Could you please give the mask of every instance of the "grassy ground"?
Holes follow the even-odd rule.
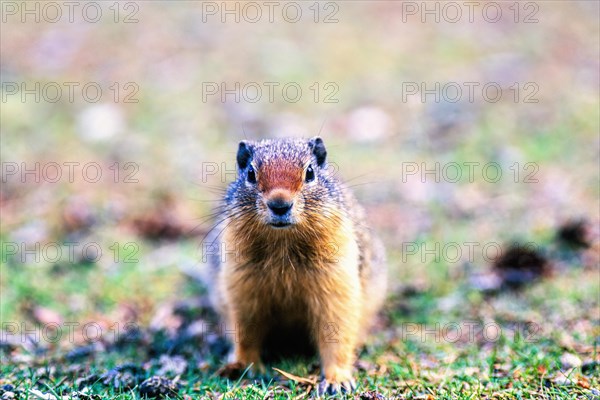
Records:
[[[3,266],[4,340],[3,344],[2,385],[13,385],[24,398],[39,392],[59,396],[143,398],[145,379],[160,375],[177,385],[171,397],[242,398],[304,398],[319,375],[317,360],[286,361],[272,366],[293,375],[288,376],[271,369],[263,379],[251,379],[240,370],[226,378],[219,375],[229,344],[214,332],[218,320],[206,302],[203,288],[193,272],[198,265],[198,238],[170,240],[139,239],[138,263],[122,263],[30,264],[9,262]],[[551,257],[553,274],[535,281],[518,290],[484,290],[472,280],[491,268],[483,263],[451,263],[431,256],[423,263],[420,255],[402,256],[390,251],[392,275],[390,295],[373,334],[356,365],[360,398],[430,398],[577,398],[598,396],[598,288],[597,247],[579,252],[556,242],[553,232],[540,232],[537,242],[540,252]],[[11,335],[10,323],[26,323]],[[422,242],[434,248],[434,237],[423,237]],[[67,339],[69,322],[76,322],[72,337]],[[87,323],[95,325],[86,335],[82,326]],[[58,331],[63,340],[53,340]]]
[[[597,396],[598,375],[597,271],[576,269],[560,276],[560,281],[548,280],[535,285],[520,293],[504,293],[491,297],[482,296],[479,291],[458,286],[450,289],[407,287],[389,301],[379,327],[357,364],[361,399],[377,393],[385,397],[434,398],[581,398],[585,396]],[[262,381],[243,377],[229,380],[215,375],[227,346],[222,340],[210,336],[186,335],[193,320],[211,321],[210,313],[202,308],[202,303],[188,300],[174,308],[182,320],[176,329],[128,330],[115,341],[112,335],[104,335],[102,339],[67,352],[34,347],[29,351],[17,350],[10,353],[9,362],[2,365],[2,384],[13,384],[24,396],[34,387],[42,392],[68,396],[77,393],[124,398],[140,398],[142,380],[155,375],[174,379],[181,386],[176,392],[179,397],[236,398],[301,398],[311,386],[299,378],[297,383],[272,370]],[[305,361],[277,363],[279,369],[309,380],[317,378],[316,363]],[[126,365],[122,372],[113,368]]]
[[[510,3],[501,3],[506,17],[499,22],[423,23],[418,15],[403,22],[401,2],[339,2],[338,23],[314,23],[308,2],[301,23],[221,23],[219,19],[201,23],[201,2],[176,2],[180,7],[140,1],[136,24],[115,23],[107,2],[101,23],[48,23],[9,17],[2,25],[1,68],[4,96],[8,83],[97,82],[106,94],[97,104],[77,97],[53,102],[12,95],[1,101],[2,167],[0,247],[0,397],[43,398],[139,398],[160,393],[175,398],[307,398],[320,372],[315,360],[289,360],[273,366],[262,379],[252,379],[242,371],[221,371],[230,344],[213,329],[218,321],[207,303],[202,278],[202,238],[211,225],[208,215],[231,176],[237,142],[243,138],[323,135],[331,163],[365,206],[370,223],[386,244],[390,274],[389,298],[356,365],[359,390],[350,397],[366,399],[391,398],[599,398],[600,254],[599,173],[598,4],[593,2],[538,2],[537,24],[514,23]],[[221,101],[218,95],[203,101],[202,84],[209,82],[299,83],[306,95],[299,101]],[[403,96],[402,83],[438,83],[497,82],[505,95],[495,103],[478,94],[473,102]],[[530,275],[530,262],[495,263],[496,252],[513,242],[532,243],[545,262],[542,273]],[[38,161],[41,170],[49,163],[80,162],[71,181],[64,166],[62,179],[52,183],[43,173],[11,174],[9,167],[33,169]],[[588,247],[575,247],[574,234],[558,241],[560,226],[579,217],[586,221],[580,233]],[[81,169],[89,163],[98,163],[103,178],[93,183]],[[123,102],[128,82],[137,84],[136,103]],[[527,82],[537,84],[536,103],[524,102]],[[330,81],[337,85],[336,103],[323,102]],[[483,168],[491,162],[503,173],[499,179]],[[458,164],[463,175],[458,179],[445,167]],[[511,279],[523,280],[520,288],[509,288]],[[114,99],[113,83],[118,83],[121,98]],[[317,102],[313,97],[315,81],[321,91]],[[153,375],[166,380],[153,385]]]

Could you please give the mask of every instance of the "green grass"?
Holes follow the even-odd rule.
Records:
[[[599,223],[598,133],[600,126],[597,78],[597,10],[587,2],[541,2],[538,24],[511,24],[508,3],[504,5],[506,20],[496,24],[437,24],[402,21],[401,2],[340,2],[339,24],[256,24],[199,24],[201,3],[187,1],[170,8],[159,2],[140,2],[140,23],[93,25],[72,33],[55,24],[22,23],[16,14],[2,31],[2,69],[10,80],[26,82],[102,82],[107,96],[101,103],[22,101],[19,95],[2,102],[2,162],[98,162],[109,179],[90,185],[77,174],[75,181],[50,184],[23,183],[15,176],[2,183],[0,239],[4,242],[98,242],[105,255],[98,261],[22,262],[0,253],[0,334],[16,324],[38,332],[44,323],[97,322],[106,333],[91,354],[72,357],[87,344],[79,331],[74,339],[34,346],[26,340],[0,347],[0,386],[12,384],[24,398],[34,399],[31,389],[64,397],[85,389],[98,398],[139,399],[141,381],[160,372],[160,355],[180,355],[188,364],[183,374],[164,373],[181,384],[179,398],[301,399],[308,385],[287,380],[271,369],[264,379],[225,379],[216,375],[225,362],[224,345],[213,337],[180,342],[179,326],[211,318],[210,313],[195,304],[187,317],[173,315],[177,305],[202,299],[206,291],[198,282],[201,236],[165,242],[149,241],[131,227],[133,218],[173,211],[177,223],[205,231],[211,223],[202,223],[225,184],[218,176],[201,183],[201,167],[205,161],[233,168],[238,140],[281,134],[279,128],[324,136],[330,160],[366,207],[370,224],[386,245],[390,274],[389,298],[357,366],[358,398],[373,390],[388,398],[429,399],[599,398],[599,359],[600,285],[598,278],[598,232],[586,256],[558,252],[553,241],[557,225],[571,217],[586,217],[593,226]],[[454,242],[505,243],[517,240],[538,242],[557,262],[554,274],[517,292],[483,293],[470,284],[472,276],[490,269],[482,254],[455,262],[404,254],[401,244],[409,242],[429,247]],[[450,104],[402,100],[402,82],[427,83],[505,81],[505,94],[499,103],[462,101],[449,107],[458,119],[449,121],[443,109]],[[199,89],[203,82],[296,82],[305,92],[301,102],[220,103],[217,96],[204,103]],[[478,168],[473,182],[467,180],[466,169],[458,183],[403,180],[403,163],[425,163],[429,170],[435,163],[498,162],[504,170],[501,182],[487,183]],[[124,121],[122,131],[105,140],[88,139],[79,124],[84,111],[105,103],[113,104]],[[478,328],[494,322],[504,333],[494,341],[483,339],[480,331],[458,340],[442,340],[426,332],[453,324],[473,324]],[[371,126],[372,120],[354,120],[360,107],[374,108],[386,116],[385,136],[363,144],[352,132],[358,126]],[[142,368],[126,389],[92,381],[79,387],[79,378],[102,375],[127,362]],[[71,199],[83,200],[84,208],[98,219],[88,232],[68,232],[63,216]],[[138,103],[111,103],[108,85],[114,81],[139,83]],[[514,80],[539,84],[538,103],[514,103],[508,88]],[[110,182],[110,165],[134,161],[139,167],[136,184]],[[339,85],[338,103],[314,102],[308,88],[315,82]],[[286,361],[274,366],[299,377],[319,378],[313,361]],[[538,183],[514,182],[510,165],[536,163]],[[116,325],[121,331],[128,322],[139,326],[139,335],[126,342],[113,340]],[[46,65],[68,37],[73,55]],[[569,354],[580,359],[584,366],[565,366]],[[124,262],[133,249],[125,244],[137,244],[136,262]],[[169,194],[175,201],[165,207],[156,194]],[[116,241],[120,253],[116,263],[111,248]]]
[[[579,398],[592,394],[589,388],[598,387],[600,374],[581,371],[580,366],[566,371],[560,359],[566,352],[577,353],[584,360],[597,359],[597,303],[598,287],[593,278],[597,272],[574,266],[559,277],[539,282],[519,293],[505,292],[489,297],[469,287],[462,278],[448,282],[446,270],[450,266],[433,262],[424,271],[430,286],[392,293],[383,313],[383,320],[360,355],[357,372],[358,394],[375,391],[386,397],[467,399],[480,398]],[[76,358],[64,358],[72,344],[64,348],[50,348],[45,354],[36,356],[22,348],[0,367],[0,383],[15,385],[25,397],[33,390],[67,396],[84,389],[88,395],[125,399],[140,398],[139,385],[145,379],[159,373],[160,355],[169,353],[168,334],[147,330],[140,324],[147,337],[141,341],[124,342],[117,346],[106,340],[107,351],[102,350]],[[142,270],[145,259],[142,255],[140,264],[119,269],[105,278],[97,265],[78,265],[59,273],[49,267],[46,277],[62,289],[58,294],[52,285],[43,286],[39,266],[7,267],[11,274],[3,274],[4,284],[11,289],[5,299],[15,304],[27,300],[55,309],[64,315],[74,317],[74,311],[59,305],[58,299],[82,294],[102,302],[89,307],[109,313],[126,297],[140,302],[153,301],[158,304],[178,298],[195,298],[202,295],[202,289],[180,273],[167,269]],[[224,361],[199,342],[197,351],[188,343],[171,355],[180,354],[188,364],[184,373],[176,376],[167,372],[164,376],[177,379],[180,385],[179,398],[257,398],[293,399],[306,393],[308,385],[287,380],[272,369],[259,379],[242,378],[229,380],[218,376],[217,371]],[[116,366],[131,362],[141,368],[139,376],[127,386],[116,388],[98,381],[100,376]],[[301,377],[318,378],[317,360],[289,360],[272,366]],[[95,374],[99,377],[94,382],[78,385],[78,379]],[[493,321],[487,339],[481,337],[482,328]],[[155,297],[146,298],[142,287],[152,287]],[[191,251],[189,245],[177,245],[177,251]],[[9,313],[8,321],[23,318]],[[571,325],[578,321],[588,321],[583,326]],[[567,373],[570,383],[559,377]],[[459,337],[456,330],[457,325],[464,334]],[[501,328],[501,336],[496,334],[496,327]]]

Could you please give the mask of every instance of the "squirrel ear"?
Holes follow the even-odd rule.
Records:
[[[251,148],[248,142],[242,140],[239,144],[237,155],[237,162],[240,169],[245,169],[252,158],[252,155]]]
[[[317,160],[318,166],[322,166],[325,162],[327,153],[322,139],[318,136],[311,138],[309,144],[310,147]]]

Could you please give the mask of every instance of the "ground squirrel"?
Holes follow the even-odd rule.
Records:
[[[212,253],[213,274],[210,286],[211,297],[229,332],[236,331],[232,361],[263,370],[263,358],[291,351],[316,350],[320,356],[323,378],[318,387],[320,394],[355,390],[352,371],[357,351],[384,299],[386,284],[386,270],[383,247],[366,226],[364,212],[349,190],[334,177],[326,161],[327,152],[321,137],[309,139],[283,139],[240,142],[237,154],[238,179],[229,185],[221,209],[217,211],[221,219],[207,240],[222,251]]]

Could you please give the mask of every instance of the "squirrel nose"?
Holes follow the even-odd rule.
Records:
[[[268,201],[267,205],[271,211],[275,214],[279,216],[283,216],[284,215],[291,209],[293,205],[293,201],[287,201],[279,199],[275,200],[272,200]]]

